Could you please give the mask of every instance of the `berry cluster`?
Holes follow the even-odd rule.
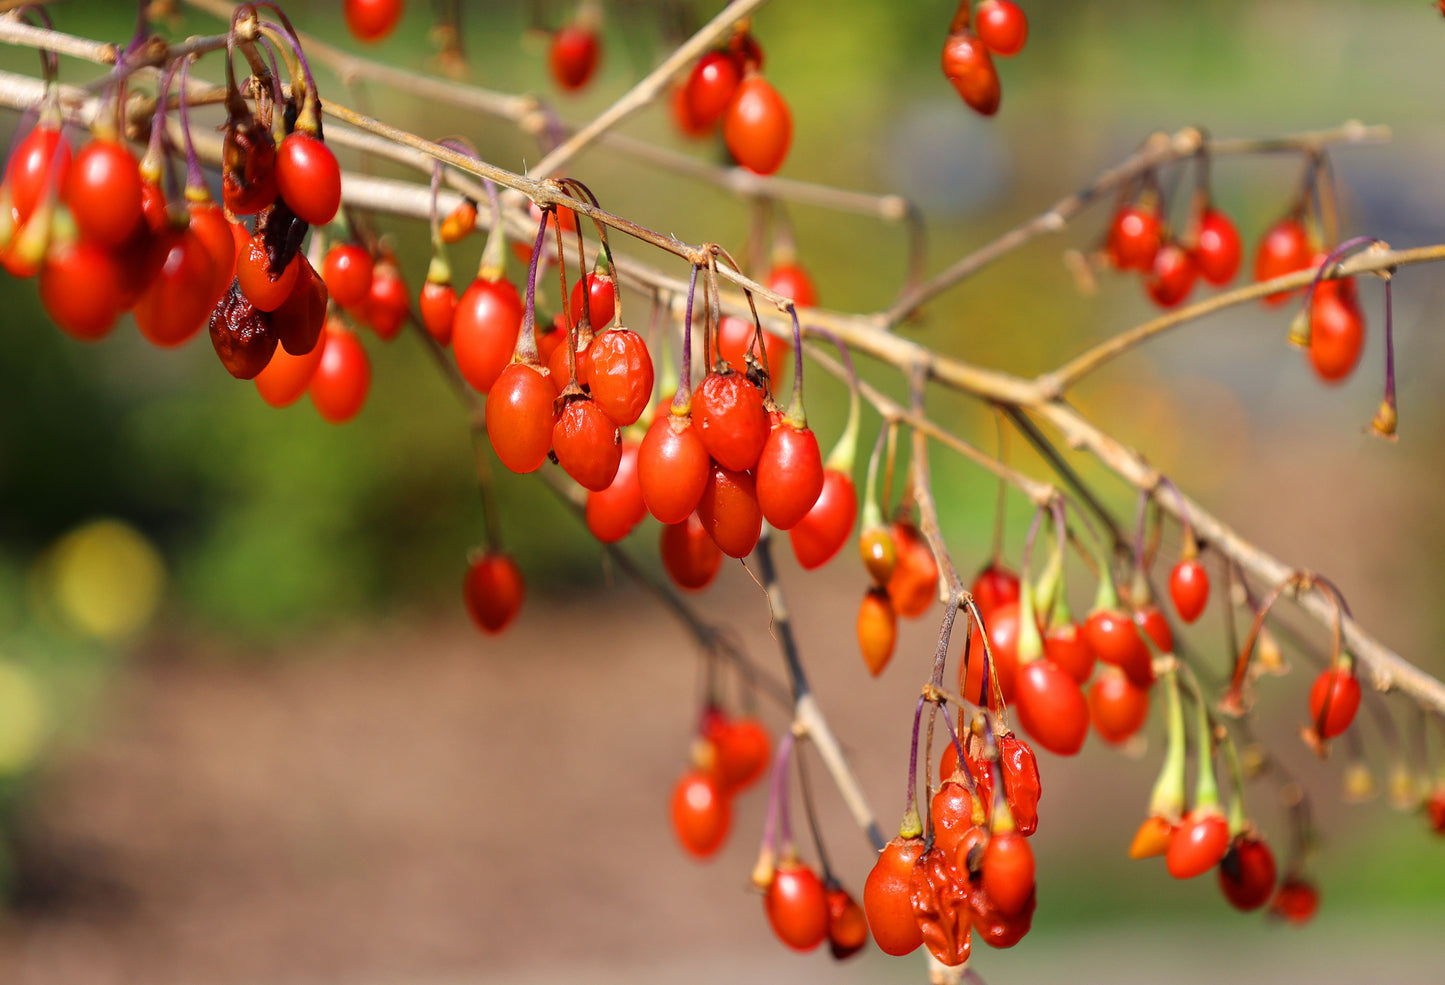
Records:
[[[757,174],[769,175],[780,169],[792,142],[792,117],[787,105],[775,88],[762,76],[763,51],[745,25],[740,25],[725,46],[701,55],[683,84],[675,89],[672,98],[673,117],[678,128],[685,136],[700,138],[710,135],[721,122],[725,146],[735,162]]]
[[[1027,40],[1028,26],[1026,15],[1012,0],[982,0],[975,12],[971,12],[970,0],[960,0],[942,50],[942,69],[944,75],[969,107],[983,116],[991,116],[997,113],[1001,100],[1001,82],[992,55],[1008,57],[1021,52]]]

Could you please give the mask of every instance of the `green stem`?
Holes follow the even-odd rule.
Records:
[[[1185,801],[1186,741],[1184,720],[1176,672],[1171,668],[1163,676],[1167,707],[1167,747],[1161,771],[1151,794],[1149,809],[1151,815],[1163,817],[1175,824],[1182,817]]]

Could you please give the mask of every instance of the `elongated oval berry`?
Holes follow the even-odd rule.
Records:
[[[468,287],[459,300],[453,323],[452,346],[459,370],[470,385],[479,392],[487,393],[509,361],[515,349],[523,313],[522,303],[513,284],[503,279],[476,278]]]
[[[724,141],[733,158],[742,166],[758,174],[769,175],[778,170],[787,155],[792,139],[792,120],[787,104],[772,85],[759,75],[751,74],[740,82],[723,117]]]
[[[1119,744],[1129,739],[1144,725],[1149,709],[1149,690],[1135,685],[1118,667],[1104,667],[1090,687],[1088,697],[1090,720],[1101,737],[1112,744]]]
[[[716,577],[721,565],[722,553],[695,514],[690,514],[682,523],[663,525],[660,540],[660,552],[664,567],[671,579],[680,587],[694,592],[703,589]]]
[[[450,344],[453,331],[453,324],[458,301],[458,296],[452,284],[428,280],[423,286],[418,302],[422,322],[428,333],[439,345],[444,347]]]
[[[1020,582],[1018,576],[995,560],[979,572],[972,583],[970,591],[983,618],[987,621],[996,609],[1011,602],[1018,602],[1020,595]]]
[[[1020,611],[1018,603],[1009,603],[996,609],[986,624],[996,678],[1004,701],[1012,703],[1015,698],[1019,666],[1018,653],[1020,626]],[[985,651],[982,634],[976,623],[971,630],[970,653],[967,665],[960,667],[964,697],[978,704],[995,703],[991,687],[985,689],[984,673]]]
[[[992,116],[997,112],[1001,99],[1001,88],[997,72],[987,47],[967,29],[948,35],[943,48],[942,63],[943,72],[969,107],[984,116]]]
[[[1317,725],[1321,739],[1328,739],[1338,736],[1347,730],[1355,717],[1361,698],[1361,690],[1358,680],[1350,670],[1343,668],[1328,668],[1319,674],[1312,686],[1309,697],[1311,721]]]
[[[857,497],[853,481],[848,475],[833,469],[825,469],[822,489],[808,513],[788,531],[794,553],[803,569],[816,569],[831,560],[849,539],[857,514]]]
[[[572,23],[560,29],[553,36],[549,53],[549,64],[553,78],[564,90],[575,91],[585,86],[595,72],[600,57],[600,46],[596,32],[590,27]]]
[[[58,193],[66,187],[72,158],[71,149],[58,128],[42,124],[32,129],[14,148],[7,164],[5,181],[10,190],[11,202],[18,224],[27,221],[50,188]]]
[[[871,675],[877,677],[891,660],[895,649],[897,634],[896,616],[892,602],[886,591],[875,586],[868,589],[861,603],[857,619],[857,634],[862,655]]]
[[[783,943],[796,951],[809,951],[818,946],[827,934],[828,914],[825,890],[817,875],[807,866],[795,860],[785,860],[778,865],[765,897],[765,909],[774,932]]]
[[[228,290],[235,277],[238,250],[237,243],[238,237],[232,224],[226,218],[222,209],[211,200],[188,202],[189,227],[205,246],[213,266],[212,297],[217,301]]]
[[[1024,12],[1011,0],[982,0],[975,12],[975,28],[979,38],[993,53],[1007,57],[1017,54],[1024,46],[1027,39],[1028,25]]]
[[[324,281],[311,266],[304,254],[297,254],[298,274],[290,295],[271,315],[271,323],[276,338],[285,350],[294,355],[303,355],[310,352],[317,346],[324,324],[329,301]]]
[[[1365,335],[1364,317],[1354,296],[1353,282],[1346,281],[1323,281],[1316,286],[1310,307],[1309,356],[1316,374],[1327,383],[1338,383],[1348,378],[1358,363],[1364,347]]]
[[[770,434],[769,423],[762,392],[739,372],[710,373],[693,395],[692,414],[698,435],[711,456],[726,467],[737,470],[752,469],[757,463]]]
[[[654,368],[646,345],[642,338],[630,329],[619,328],[606,331],[595,337],[588,347],[587,381],[593,398],[608,416],[620,426],[630,425],[639,419],[649,403],[654,383]]]
[[[1236,837],[1218,867],[1218,878],[1221,889],[1229,903],[1237,909],[1248,912],[1259,908],[1267,902],[1274,890],[1276,878],[1276,866],[1271,850],[1263,840],[1246,834]]]
[[[1119,210],[1113,218],[1107,238],[1106,250],[1113,265],[1120,270],[1135,269],[1147,272],[1152,271],[1161,240],[1161,222],[1156,209],[1139,205],[1129,205]]]
[[[1225,855],[1230,843],[1228,824],[1218,809],[1196,809],[1188,814],[1174,831],[1165,858],[1168,871],[1174,878],[1183,879],[1197,877],[1217,865]]]
[[[930,809],[934,830],[935,845],[950,857],[954,857],[965,836],[974,826],[974,798],[964,783],[954,779],[952,770],[943,780],[930,802]]]
[[[279,271],[273,270],[264,232],[256,232],[251,237],[245,249],[237,258],[237,280],[240,289],[251,303],[259,310],[269,312],[279,307],[290,294],[300,270],[298,253]]]
[[[682,776],[675,787],[671,804],[671,817],[673,829],[680,843],[692,855],[700,859],[714,855],[726,839],[731,823],[730,799],[722,788],[718,777],[709,772],[691,770]]]
[[[832,958],[841,961],[860,951],[867,944],[868,932],[866,917],[861,907],[847,891],[835,885],[827,890],[828,922],[827,932]]]
[[[724,554],[737,559],[749,555],[760,537],[763,517],[758,501],[755,482],[750,473],[728,469],[720,464],[714,462],[707,485],[696,509],[696,514],[709,534]]]
[[[1057,755],[1070,756],[1079,752],[1088,733],[1089,711],[1084,695],[1073,678],[1046,658],[1031,660],[1018,669],[1015,686],[1017,711],[1024,730],[1041,746]]]
[[[687,110],[689,120],[696,129],[708,130],[722,117],[733,97],[741,79],[740,63],[728,52],[714,50],[704,54],[695,65],[681,90],[681,97]]]
[[[1205,280],[1217,286],[1223,285],[1234,279],[1241,261],[1242,245],[1238,230],[1226,214],[1218,209],[1210,208],[1203,215],[1193,256],[1196,267]]]
[[[557,417],[552,436],[552,448],[561,467],[586,490],[599,491],[607,488],[615,477],[621,459],[620,432],[615,423],[590,398],[570,399]]]
[[[340,424],[353,418],[361,409],[369,391],[371,376],[370,363],[365,349],[354,333],[334,322],[326,326],[318,347],[322,348],[322,358],[308,386],[308,393],[314,406],[322,418],[333,424]]]
[[[1034,891],[1035,865],[1031,848],[1026,838],[1017,831],[993,833],[984,852],[982,867],[982,885],[999,909],[1006,914],[1016,914],[1023,910]]]
[[[364,247],[356,243],[338,243],[329,250],[323,264],[322,274],[331,297],[339,305],[347,310],[361,309],[368,299],[373,273],[373,260]]]
[[[1147,646],[1140,638],[1134,621],[1120,611],[1100,609],[1090,614],[1084,624],[1085,639],[1098,660],[1120,667],[1138,686],[1147,686],[1152,680],[1151,658]]]
[[[403,0],[345,0],[344,11],[347,25],[353,36],[364,42],[377,42],[389,35],[399,21],[404,7]]]
[[[588,492],[585,508],[585,519],[590,532],[602,543],[613,543],[622,539],[648,514],[643,499],[637,466],[639,447],[636,443],[624,441],[617,473],[612,482],[605,490]]]
[[[677,524],[691,516],[701,499],[710,476],[709,455],[690,417],[664,412],[658,414],[640,446],[638,465],[641,490],[648,511],[663,524]]]
[[[177,346],[191,339],[206,322],[216,300],[210,293],[215,278],[212,262],[204,244],[193,232],[186,228],[168,231],[154,240],[145,267],[147,283],[134,307],[134,315],[141,334],[154,344],[163,347]]]
[[[824,482],[824,469],[816,437],[809,428],[795,428],[785,420],[772,429],[756,463],[758,500],[765,518],[777,529],[790,530],[806,516],[821,494]]]
[[[1304,228],[1297,218],[1286,216],[1269,229],[1262,238],[1255,261],[1254,276],[1255,281],[1264,281],[1308,268],[1312,254]],[[1266,305],[1280,305],[1296,292],[1286,291],[1269,295],[1264,298]]]
[[[320,365],[325,348],[323,336],[308,354],[292,355],[278,345],[266,366],[254,379],[257,390],[264,401],[271,406],[278,408],[286,407],[298,400],[306,391]]]
[[[1051,626],[1044,630],[1043,639],[1045,656],[1053,663],[1075,680],[1081,687],[1089,680],[1095,665],[1095,657],[1083,635],[1082,627],[1070,622],[1055,626]]]
[[[1152,267],[1145,284],[1148,294],[1157,305],[1167,308],[1176,306],[1185,300],[1193,288],[1197,273],[1191,254],[1175,242],[1168,242],[1161,246],[1155,255]]]
[[[896,554],[896,562],[886,587],[899,614],[907,618],[918,618],[930,608],[937,597],[939,572],[936,559],[921,534],[910,522],[893,523],[891,531]]]
[[[579,281],[574,285],[570,296],[570,313],[573,323],[581,323],[584,312],[588,315],[588,322],[594,330],[600,331],[608,326],[612,322],[615,312],[615,281],[611,274],[595,272],[588,273],[586,280],[588,291],[587,301],[585,310],[583,299],[583,282]]]
[[[525,596],[525,584],[520,569],[509,555],[495,551],[489,551],[473,559],[464,578],[464,602],[477,627],[487,634],[498,634],[511,623],[519,611]]]
[[[137,159],[126,146],[113,140],[93,139],[75,155],[68,173],[64,195],[82,239],[101,246],[114,247],[124,243],[142,216],[142,186]]]
[[[212,310],[209,321],[209,333],[215,350],[223,365],[231,375],[239,379],[253,379],[265,369],[277,348],[277,340],[268,313],[257,310],[240,290],[234,285]]]
[[[541,467],[551,448],[556,421],[553,390],[546,370],[529,364],[513,362],[503,370],[489,393],[485,409],[486,429],[493,448],[504,466],[515,473],[530,473]]]
[[[384,257],[374,265],[366,299],[363,303],[362,318],[382,340],[389,341],[396,337],[410,314],[410,296],[400,268],[391,257]]]
[[[727,794],[732,795],[755,783],[768,767],[771,743],[766,728],[754,717],[730,719],[714,708],[710,714],[705,715],[701,733],[704,739],[712,745],[715,757],[715,769]]]
[[[67,244],[51,245],[39,274],[40,298],[48,316],[62,330],[81,341],[97,341],[110,333],[121,311],[124,272],[109,250],[84,240]]]
[[[884,953],[896,956],[909,954],[923,944],[922,933],[913,912],[911,882],[912,872],[925,847],[923,839],[895,837],[883,849],[865,881],[863,903],[870,931],[879,947]]]
[[[1177,562],[1170,575],[1169,588],[1171,598],[1180,617],[1187,623],[1192,623],[1198,619],[1207,604],[1209,592],[1209,580],[1207,571],[1197,557]]]
[[[339,165],[330,149],[314,134],[299,129],[286,136],[276,154],[276,177],[279,193],[292,212],[303,221],[314,226],[323,226],[334,219],[341,203],[341,178]]]

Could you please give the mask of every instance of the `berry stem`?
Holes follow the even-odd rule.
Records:
[[[1183,816],[1185,801],[1186,741],[1184,719],[1176,672],[1172,667],[1162,674],[1166,700],[1166,715],[1167,745],[1161,771],[1152,790],[1149,805],[1150,815],[1164,818],[1172,824],[1177,824]]]
[[[818,822],[811,786],[804,762],[805,758],[800,750],[793,760],[797,771],[802,800],[811,837],[817,852],[820,866],[825,883],[832,884],[836,882]]]
[[[825,461],[825,468],[840,472],[851,477],[855,463],[859,438],[861,415],[861,398],[858,385],[858,379],[849,348],[833,333],[824,329],[810,326],[810,334],[817,334],[830,342],[838,349],[847,377],[849,388],[849,410],[844,430]]]
[[[868,461],[864,492],[864,501],[861,522],[861,530],[866,531],[883,528],[883,517],[877,494],[879,468],[887,435],[897,426],[892,422],[885,422],[885,426],[880,426]]]
[[[917,787],[918,750],[923,709],[927,701],[926,696],[920,695],[916,705],[911,737],[908,782],[905,798],[905,819],[911,814],[917,823],[921,824],[916,795]]]
[[[803,399],[803,355],[801,329],[795,304],[789,302],[787,309],[792,321],[794,349],[794,373],[792,397],[784,415],[785,422],[797,429],[801,430],[807,428],[807,422]]]
[[[186,163],[186,188],[185,192],[187,200],[207,201],[210,197],[206,184],[204,174],[196,153],[190,127],[187,85],[190,58],[183,58],[178,60],[180,64],[178,84],[179,102],[178,106]]]
[[[1394,440],[1397,432],[1398,414],[1396,399],[1395,355],[1393,335],[1392,302],[1393,273],[1387,271],[1382,275],[1384,279],[1385,311],[1385,392],[1381,403],[1372,421],[1371,432],[1381,437]]]
[[[514,353],[514,361],[538,366],[539,360],[535,334],[536,318],[536,290],[540,258],[543,252],[548,222],[554,215],[554,209],[550,206],[543,209],[529,264],[525,296],[524,316]]]
[[[976,794],[976,782],[968,766],[962,743],[948,710],[946,701],[940,701],[937,706],[942,715],[953,747],[956,755],[957,771],[965,777],[965,783],[971,794]],[[948,779],[948,777],[939,776],[941,782]]]
[[[1194,804],[1195,809],[1218,810],[1219,794],[1214,765],[1214,736],[1207,704],[1197,682],[1191,674],[1180,672],[1180,676],[1188,688],[1196,709],[1197,772]]]
[[[691,268],[685,314],[683,338],[680,360],[680,378],[671,406],[671,414],[678,416],[687,416],[690,412],[693,311],[699,268],[695,263]]]

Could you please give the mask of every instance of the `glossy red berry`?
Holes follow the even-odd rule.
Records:
[[[689,416],[673,414],[664,410],[657,415],[639,449],[638,469],[641,489],[648,511],[663,524],[677,524],[691,516],[701,499],[711,473],[710,457]]]
[[[899,956],[910,953],[922,945],[922,933],[913,912],[911,882],[912,872],[925,847],[922,838],[905,839],[897,836],[885,846],[866,879],[863,894],[863,904],[869,927],[875,941],[884,953]]]
[[[374,268],[372,258],[365,248],[356,243],[338,243],[329,250],[323,264],[322,273],[332,300],[343,308],[350,310],[362,309],[368,299]]]
[[[835,886],[827,890],[828,923],[827,932],[831,955],[836,960],[843,960],[858,952],[866,945],[868,938],[868,927],[863,909],[845,889]]]
[[[993,833],[984,852],[982,864],[982,886],[1000,911],[1010,915],[1022,912],[1034,891],[1035,864],[1031,848],[1026,838],[1017,831]]]
[[[266,366],[254,379],[258,393],[267,404],[279,408],[288,406],[300,398],[306,391],[320,365],[325,349],[325,334],[310,352],[300,355],[292,355],[278,345]]]
[[[571,477],[586,489],[596,491],[607,489],[615,478],[621,459],[620,434],[617,426],[591,398],[570,399],[556,419],[552,435],[552,448],[559,464]]]
[[[204,243],[188,228],[166,231],[153,242],[145,266],[146,285],[132,311],[142,335],[155,345],[166,347],[178,346],[193,337],[207,321],[217,299],[211,293],[214,282],[213,264]]]
[[[952,779],[955,772],[951,769],[947,775],[940,771],[943,781],[929,804],[934,830],[935,845],[952,858],[957,852],[958,847],[974,824],[974,799],[965,783]],[[955,751],[953,762],[956,768],[957,756]]]
[[[523,306],[515,288],[508,280],[477,278],[468,287],[459,300],[453,323],[452,347],[459,371],[474,389],[486,394],[511,359],[522,322]]]
[[[92,242],[82,241],[65,244],[53,244],[47,253],[39,274],[40,299],[47,314],[61,330],[82,341],[95,341],[108,335],[121,311],[124,271],[109,251]]]
[[[1233,280],[1238,270],[1242,255],[1242,244],[1237,228],[1225,213],[1211,207],[1203,215],[1198,233],[1198,240],[1193,252],[1194,262],[1201,276],[1212,285],[1223,285]]]
[[[992,562],[978,573],[971,586],[970,591],[979,610],[986,621],[996,609],[1003,605],[1020,600],[1020,582],[1018,576],[997,562]]]
[[[996,609],[986,624],[993,662],[993,669],[1004,701],[1011,703],[1015,700],[1018,669],[1018,647],[1020,627],[1020,609],[1018,603],[1008,603]],[[994,704],[991,686],[986,691],[984,677],[985,649],[979,628],[976,623],[972,628],[968,664],[959,666],[964,697],[977,704]]]
[[[730,829],[731,819],[730,801],[717,776],[712,773],[693,770],[682,775],[674,789],[671,805],[671,817],[673,829],[680,843],[693,857],[704,858],[711,856],[721,847]]]
[[[1217,865],[1229,849],[1230,837],[1226,820],[1217,809],[1196,809],[1188,814],[1173,832],[1165,858],[1167,869],[1174,878],[1183,879],[1197,877]]]
[[[897,618],[892,601],[886,591],[875,586],[867,590],[860,605],[856,627],[860,649],[866,666],[872,676],[878,677],[891,660],[896,646],[897,634]]]
[[[257,310],[269,312],[279,307],[290,294],[300,270],[298,253],[279,271],[273,271],[264,233],[256,231],[249,240],[246,248],[237,258],[237,278],[240,290]]]
[[[1023,48],[1027,40],[1028,24],[1025,14],[1012,0],[982,0],[975,11],[974,28],[979,38],[993,54],[1005,56],[1015,55]]]
[[[645,342],[637,333],[625,328],[615,328],[597,335],[588,347],[587,381],[593,398],[608,416],[620,426],[631,425],[639,419],[650,401],[654,384],[654,367]]]
[[[1146,281],[1146,290],[1153,301],[1162,307],[1168,308],[1176,306],[1184,301],[1192,290],[1197,276],[1197,271],[1191,254],[1173,241],[1160,246],[1155,255],[1150,274]]]
[[[106,247],[118,246],[126,240],[142,216],[142,184],[137,160],[127,147],[113,140],[93,139],[75,155],[66,180],[64,197],[73,215],[81,238]]]
[[[824,482],[824,468],[816,437],[808,427],[796,428],[784,420],[772,429],[756,465],[758,499],[763,515],[772,526],[780,530],[790,530],[806,516],[821,494]]]
[[[285,137],[277,151],[276,164],[277,187],[282,198],[295,215],[310,225],[321,226],[331,222],[339,209],[341,200],[341,178],[339,165],[333,153],[318,136],[303,130],[296,130]]]
[[[1180,617],[1187,623],[1193,623],[1199,618],[1207,604],[1210,586],[1208,574],[1202,563],[1196,557],[1178,561],[1171,572],[1169,584],[1170,596]]]
[[[764,282],[769,289],[793,300],[801,307],[815,307],[819,299],[811,277],[801,266],[794,262],[776,263],[769,272]]]
[[[1263,840],[1247,835],[1241,835],[1233,840],[1228,851],[1219,864],[1218,877],[1221,889],[1230,904],[1241,911],[1252,911],[1264,905],[1273,893],[1276,879],[1276,866],[1271,850]]]
[[[585,508],[585,519],[589,529],[598,540],[604,543],[612,543],[623,539],[647,514],[638,474],[638,445],[624,440],[617,473],[607,489],[588,493]]]
[[[1149,709],[1149,690],[1135,685],[1118,667],[1104,667],[1088,690],[1090,720],[1101,737],[1112,744],[1118,744],[1128,740],[1144,725]]]
[[[949,35],[945,41],[942,56],[942,71],[969,107],[984,116],[992,116],[997,112],[1001,99],[1001,86],[997,72],[988,49],[980,39],[969,31],[964,30]]]
[[[1015,681],[1016,707],[1020,723],[1028,734],[1041,746],[1057,755],[1068,756],[1078,754],[1087,736],[1090,718],[1087,702],[1078,684],[1070,675],[1047,659],[1031,660],[1018,669]]]
[[[574,24],[561,28],[553,36],[549,52],[549,66],[554,80],[565,90],[574,91],[584,87],[594,74],[598,64],[600,53],[600,46],[597,34],[591,27]]]
[[[210,199],[187,204],[190,228],[203,243],[212,262],[214,276],[212,284],[212,297],[217,300],[229,287],[235,276],[237,256],[237,237],[232,224],[226,218],[222,209]]]
[[[389,35],[400,19],[403,9],[403,0],[345,0],[344,11],[348,27],[353,36],[364,42],[377,42]]]
[[[504,369],[490,391],[485,408],[486,429],[493,448],[504,466],[515,473],[530,473],[541,467],[551,448],[556,417],[554,410],[554,393],[546,370],[530,364],[513,362]]]
[[[586,281],[588,288],[587,309],[588,321],[594,330],[600,331],[611,323],[616,311],[616,287],[614,278],[610,274],[593,272],[588,274]],[[582,290],[583,284],[580,280],[573,287],[570,297],[569,310],[573,323],[581,323],[584,312],[584,307]]]
[[[694,591],[703,589],[716,577],[721,565],[722,553],[695,514],[690,514],[682,523],[663,525],[660,540],[660,551],[664,567],[670,577],[679,587]]]
[[[464,601],[473,620],[482,631],[489,634],[499,633],[509,625],[520,610],[525,594],[525,585],[520,569],[509,555],[495,551],[489,551],[472,560],[464,580]]]
[[[322,278],[315,271],[302,253],[298,258],[299,270],[296,282],[291,293],[283,304],[271,313],[271,323],[276,340],[289,352],[295,355],[304,355],[317,347],[325,321],[328,304],[328,295]]]
[[[11,205],[18,223],[25,223],[50,189],[58,195],[66,186],[71,164],[72,152],[59,129],[42,124],[31,130],[15,147],[7,164],[5,180],[11,194]]]
[[[1353,721],[1361,700],[1361,691],[1359,683],[1352,671],[1344,668],[1328,668],[1319,674],[1312,686],[1309,697],[1311,721],[1317,726],[1321,739],[1334,738],[1347,730]]]
[[[389,341],[397,337],[409,316],[411,309],[410,296],[399,266],[390,257],[384,257],[374,265],[366,299],[363,306],[364,320],[381,339]]]
[[[560,344],[553,349],[547,365],[551,371],[553,384],[559,397],[573,379],[572,369],[569,365],[569,350],[566,344]],[[575,381],[579,387],[589,386],[590,368],[590,350],[592,339],[585,336],[579,336],[575,354]]]
[[[720,464],[714,462],[708,482],[696,510],[696,514],[709,534],[724,554],[737,559],[749,555],[760,537],[763,515],[759,507],[755,482],[750,472],[729,470]]]
[[[711,51],[704,54],[695,65],[682,90],[682,96],[691,119],[698,128],[709,128],[721,119],[733,97],[741,79],[740,63],[728,52]]]
[[[797,951],[808,951],[818,946],[827,935],[828,923],[828,910],[825,890],[817,875],[807,866],[795,860],[785,860],[778,865],[765,896],[765,909],[774,932],[783,943]]]
[[[323,349],[321,359],[307,388],[311,401],[322,418],[333,424],[340,424],[353,418],[362,408],[369,390],[371,376],[370,363],[365,349],[355,334],[335,322],[326,326],[318,347]]]
[[[918,529],[910,523],[900,522],[892,524],[891,533],[896,555],[896,562],[887,584],[887,590],[899,614],[907,618],[918,618],[932,606],[938,595],[938,569],[936,559]]]
[[[1255,261],[1254,276],[1255,281],[1265,281],[1290,273],[1306,269],[1310,264],[1312,253],[1304,228],[1298,219],[1287,216],[1279,221],[1267,231],[1261,241]],[[1294,291],[1286,291],[1265,296],[1265,304],[1274,305],[1282,304]]]
[[[833,558],[850,537],[857,514],[857,495],[852,479],[842,472],[830,468],[824,470],[822,489],[808,513],[788,531],[794,553],[803,568],[809,570],[818,568]]]
[[[711,744],[715,757],[714,769],[726,794],[731,796],[754,784],[763,774],[768,765],[771,743],[766,729],[756,718],[747,717],[732,719],[715,710],[706,717],[702,729],[703,738]]]
[[[1089,615],[1084,625],[1084,636],[1090,648],[1098,660],[1120,667],[1139,686],[1147,686],[1153,679],[1152,660],[1146,644],[1140,639],[1135,622],[1119,610],[1097,610]]]
[[[720,463],[734,470],[752,469],[757,463],[770,434],[769,420],[764,405],[762,392],[739,372],[709,373],[693,396],[692,414],[697,433],[710,455]]]
[[[458,301],[458,296],[452,284],[427,280],[423,287],[418,302],[421,320],[429,335],[441,346],[449,345],[452,337],[454,319]]]
[[[1060,625],[1047,627],[1043,632],[1044,655],[1054,664],[1066,673],[1081,686],[1087,682],[1092,674],[1096,659],[1085,638],[1081,627],[1071,621]]]
[[[273,204],[277,196],[275,168],[276,146],[269,127],[262,126],[258,120],[251,118],[236,122],[227,127],[223,145],[222,197],[225,207],[238,216],[256,214]]]
[[[711,134],[715,124],[705,124],[695,118],[687,97],[686,85],[678,85],[673,88],[669,103],[672,117],[677,128],[684,136],[693,139],[701,139]]]
[[[1357,365],[1363,350],[1365,335],[1364,317],[1354,295],[1352,281],[1330,280],[1316,285],[1310,308],[1309,353],[1311,364],[1319,377],[1326,382],[1337,383],[1347,378]]]
[[[1118,210],[1111,224],[1107,241],[1107,251],[1111,261],[1118,270],[1134,269],[1152,272],[1156,255],[1160,247],[1161,225],[1158,213],[1153,208],[1137,205],[1131,205]]]
[[[792,118],[786,103],[769,82],[754,73],[740,82],[724,114],[723,123],[724,140],[729,151],[738,164],[758,174],[769,175],[778,170],[786,156],[792,139]]]

